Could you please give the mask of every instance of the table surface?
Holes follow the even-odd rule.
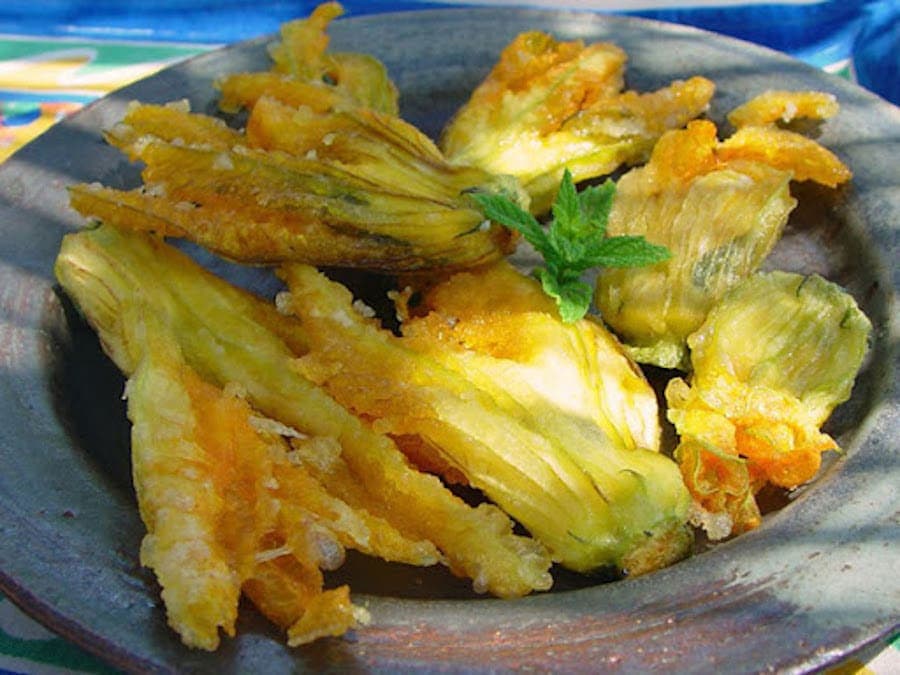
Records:
[[[286,3],[272,3],[272,11],[251,13],[220,3],[144,2],[142,15],[120,11],[118,3],[91,2],[54,3],[53,7],[68,6],[69,11],[53,16],[35,11],[37,4],[7,0],[5,9],[0,8],[0,162],[62,118],[95,99],[177,61],[225,43],[275,31],[280,22],[308,12],[315,3],[299,3],[285,9]],[[104,663],[35,622],[0,594],[0,673],[44,674],[113,672]],[[862,24],[851,16],[843,27],[823,37],[815,44],[797,44],[794,55],[844,78],[859,80],[851,40],[863,30]],[[900,674],[900,635],[842,663],[833,673]],[[645,15],[721,29],[721,15],[680,13],[671,8],[679,2],[640,2]],[[450,0],[440,3],[390,2],[371,0],[366,3],[343,2],[351,14],[438,4],[460,4]],[[630,3],[577,1],[565,4],[585,8],[620,9]],[[846,8],[849,3],[822,3]],[[859,3],[879,6],[892,3]],[[891,55],[896,67],[896,50]],[[543,3],[560,8],[559,3]],[[878,91],[887,98],[893,94]]]

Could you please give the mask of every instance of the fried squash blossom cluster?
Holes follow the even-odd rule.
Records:
[[[142,166],[142,182],[130,191],[92,183],[70,186],[70,202],[90,225],[65,237],[54,268],[58,279],[125,377],[134,482],[145,533],[139,557],[158,579],[169,624],[189,647],[213,650],[234,631],[242,597],[283,630],[290,646],[345,633],[370,620],[347,586],[331,587],[327,574],[342,565],[347,550],[414,566],[442,565],[483,593],[509,599],[552,588],[554,565],[580,572],[648,573],[689,556],[699,526],[716,540],[756,527],[762,519],[755,495],[766,485],[793,488],[815,477],[822,452],[838,448],[820,426],[849,393],[866,351],[870,324],[848,293],[821,277],[758,271],[796,205],[791,182],[811,180],[834,189],[851,173],[831,151],[785,126],[794,116],[824,120],[838,112],[834,98],[818,92],[766,91],[731,113],[728,138],[704,115],[716,87],[700,75],[648,93],[624,89],[627,56],[617,45],[559,41],[541,31],[518,35],[435,142],[398,116],[398,93],[383,64],[369,55],[329,51],[327,29],[343,8],[326,2],[304,19],[284,24],[266,72],[229,74],[217,82],[221,115],[194,114],[185,103],[134,104],[104,138]],[[595,287],[568,277],[569,290],[600,311],[584,316],[563,311],[548,289],[567,266],[547,253],[542,283],[511,264],[509,256],[535,239],[571,256],[586,255],[588,236],[605,252]],[[282,290],[262,298],[215,274],[172,242],[180,238],[235,263],[272,268]],[[391,281],[386,311],[377,314],[336,279],[335,268],[350,268]],[[662,447],[660,400],[638,363],[674,370],[665,391],[665,411],[679,438],[675,449]],[[573,186],[621,172],[613,192]],[[646,244],[661,253],[634,263],[634,246]],[[463,500],[458,483],[482,497]]]

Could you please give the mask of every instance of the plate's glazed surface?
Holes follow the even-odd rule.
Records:
[[[99,131],[118,120],[131,99],[157,103],[187,97],[197,111],[215,111],[214,77],[226,72],[267,68],[265,40],[247,43],[195,58],[110,96],[54,128],[0,166],[0,588],[39,620],[121,668],[137,671],[288,672],[298,670],[498,669],[739,672],[818,669],[896,629],[900,602],[898,526],[898,314],[895,301],[900,210],[900,111],[857,87],[766,50],[692,30],[643,21],[570,13],[498,10],[448,10],[385,15],[338,21],[330,29],[334,49],[370,52],[383,59],[401,92],[402,115],[434,136],[492,64],[503,46],[519,31],[542,28],[562,38],[615,41],[629,53],[628,87],[646,91],[698,73],[716,81],[718,90],[709,115],[719,123],[733,106],[767,88],[829,90],[837,95],[843,111],[821,127],[819,141],[836,151],[854,170],[853,185],[837,192],[798,187],[801,205],[769,263],[770,267],[819,273],[849,288],[874,323],[872,349],[851,398],[827,424],[846,451],[755,531],[644,578],[553,592],[513,601],[470,598],[448,577],[352,559],[351,580],[374,618],[371,625],[345,638],[290,651],[276,632],[247,608],[237,636],[214,654],[188,651],[167,627],[152,576],[138,566],[137,553],[143,531],[131,490],[121,377],[56,288],[51,268],[62,236],[82,223],[67,207],[66,184],[88,180],[122,187],[136,184],[139,171],[101,140]]]

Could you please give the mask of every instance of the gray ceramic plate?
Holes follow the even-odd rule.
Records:
[[[222,72],[267,68],[264,41],[249,42],[190,60],[110,96],[49,131],[0,167],[0,588],[39,620],[117,666],[136,671],[284,672],[308,669],[468,669],[746,671],[818,669],[896,629],[900,602],[898,524],[898,436],[896,261],[900,223],[900,111],[858,88],[770,51],[692,30],[643,21],[571,13],[495,10],[450,10],[378,16],[338,21],[332,31],[334,48],[371,52],[383,59],[402,92],[403,115],[431,134],[436,133],[517,32],[541,27],[563,37],[616,41],[630,53],[628,85],[644,91],[698,73],[718,82],[711,115],[716,120],[737,103],[767,87],[834,91],[844,110],[822,127],[821,141],[842,156],[856,173],[852,186],[836,193],[803,188],[802,205],[772,259],[772,266],[821,273],[849,288],[875,324],[872,352],[851,399],[827,425],[846,450],[809,486],[768,517],[758,530],[648,577],[563,590],[514,601],[469,598],[449,577],[354,559],[350,573],[361,602],[369,606],[374,623],[350,636],[290,651],[279,635],[247,608],[236,637],[214,654],[187,651],[167,628],[152,577],[138,567],[137,553],[142,531],[129,482],[127,427],[120,398],[122,380],[100,352],[95,339],[55,291],[51,268],[62,235],[80,224],[66,206],[65,185],[79,180],[117,185],[134,185],[138,172],[101,141],[98,131],[116,121],[132,98],[155,103],[188,97],[196,110],[215,110],[211,80]]]

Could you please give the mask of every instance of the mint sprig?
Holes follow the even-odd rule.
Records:
[[[591,304],[594,289],[580,278],[586,270],[598,267],[640,267],[667,260],[671,255],[666,247],[650,243],[642,236],[606,236],[607,223],[617,187],[612,180],[577,191],[570,172],[566,168],[552,210],[552,218],[545,229],[532,215],[504,196],[479,193],[472,195],[486,218],[519,232],[543,257],[546,266],[535,270],[545,292],[556,300],[563,322],[573,322],[585,316]]]

